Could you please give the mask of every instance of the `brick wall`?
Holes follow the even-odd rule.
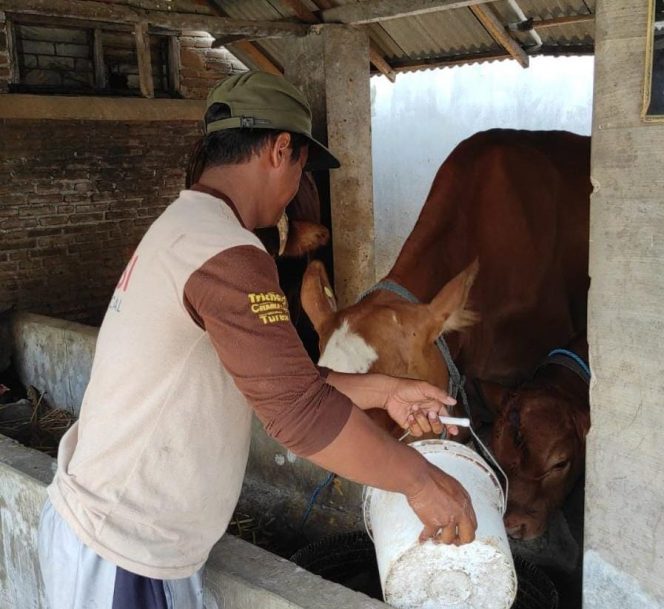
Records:
[[[93,324],[100,323],[120,273],[147,227],[183,187],[186,162],[191,145],[198,135],[198,124],[194,121],[178,122],[150,122],[27,120],[0,120],[0,311],[10,307]],[[180,85],[183,96],[190,99],[204,99],[211,85],[228,75],[247,69],[224,49],[210,49],[211,37],[186,32],[180,37],[181,53]],[[4,27],[0,14],[0,94],[8,89],[9,65]]]
[[[0,124],[3,146],[0,156],[0,311],[14,304],[19,309],[95,324],[99,323],[122,269],[148,225],[178,193],[184,183],[184,168],[190,147],[197,134],[197,124],[189,122],[122,123],[113,121],[54,121],[2,120]]]

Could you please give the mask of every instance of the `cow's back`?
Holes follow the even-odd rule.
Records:
[[[458,337],[450,337],[458,354],[458,361],[469,376],[510,383],[518,382],[530,374],[534,365],[554,346],[564,344],[585,327],[587,286],[590,174],[590,138],[559,131],[541,132],[504,130],[493,130],[474,135],[460,144],[439,169],[417,223],[388,276],[403,284],[424,301],[430,300],[442,286],[476,258],[480,260],[480,271],[471,295],[472,306],[481,315],[481,322]]]

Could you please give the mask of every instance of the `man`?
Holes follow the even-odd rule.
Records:
[[[75,609],[92,606],[113,609],[198,609],[202,607],[201,571],[213,545],[224,533],[239,495],[249,447],[252,408],[270,434],[298,455],[354,481],[405,494],[424,525],[421,538],[463,544],[474,539],[476,520],[469,497],[459,483],[430,464],[414,450],[392,439],[370,422],[361,409],[381,407],[415,433],[443,430],[436,416],[455,400],[423,382],[399,380],[379,375],[348,375],[318,370],[309,359],[290,322],[274,263],[251,230],[275,224],[298,188],[303,167],[338,167],[338,160],[311,136],[311,115],[305,97],[285,79],[256,71],[228,78],[210,92],[205,120],[204,168],[197,183],[182,193],[149,228],[119,281],[100,330],[92,371],[79,420],[61,441],[56,474],[40,525],[40,558],[50,609]]]

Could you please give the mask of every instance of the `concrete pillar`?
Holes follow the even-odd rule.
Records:
[[[648,3],[629,0],[606,0],[597,3],[596,34],[595,90],[593,118],[592,175],[595,191],[591,200],[589,338],[594,381],[591,388],[592,425],[587,445],[584,577],[584,609],[655,609],[664,607],[664,450],[664,377],[662,373],[664,336],[664,213],[661,200],[664,189],[664,124],[645,124],[641,119]]]
[[[325,25],[316,33],[302,39],[290,41],[285,68],[286,77],[301,88],[310,101],[314,115],[314,136],[326,142],[341,162],[342,168],[330,171],[329,184],[331,203],[335,290],[340,307],[350,304],[375,281],[374,250],[374,228],[371,145],[371,110],[369,76],[369,41],[366,32],[352,27],[337,25]]]

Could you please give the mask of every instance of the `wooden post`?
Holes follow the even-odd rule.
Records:
[[[8,84],[15,84],[20,82],[20,74],[18,58],[16,47],[15,33],[14,24],[11,18],[5,17],[5,23],[6,41],[9,64],[9,71]]]
[[[180,64],[181,60],[180,51],[180,44],[178,36],[173,35],[168,37],[168,67],[169,71],[168,76],[168,85],[171,92],[176,93],[180,93]]]
[[[135,32],[137,59],[138,63],[140,87],[141,93],[143,97],[150,98],[154,98],[154,85],[153,81],[149,39],[148,28],[148,23],[144,21],[135,25]]]
[[[102,32],[101,28],[95,28],[93,32],[93,56],[95,80],[95,86],[99,89],[105,89],[107,86],[106,71],[103,55]]]
[[[369,71],[369,39],[365,30],[341,25],[322,26],[319,33],[297,41],[291,41],[285,68],[285,75],[304,91],[311,103],[315,119],[314,135],[327,144],[341,162],[342,168],[329,171],[335,290],[340,307],[352,304],[362,292],[375,283],[373,194],[371,148],[371,113]]]

